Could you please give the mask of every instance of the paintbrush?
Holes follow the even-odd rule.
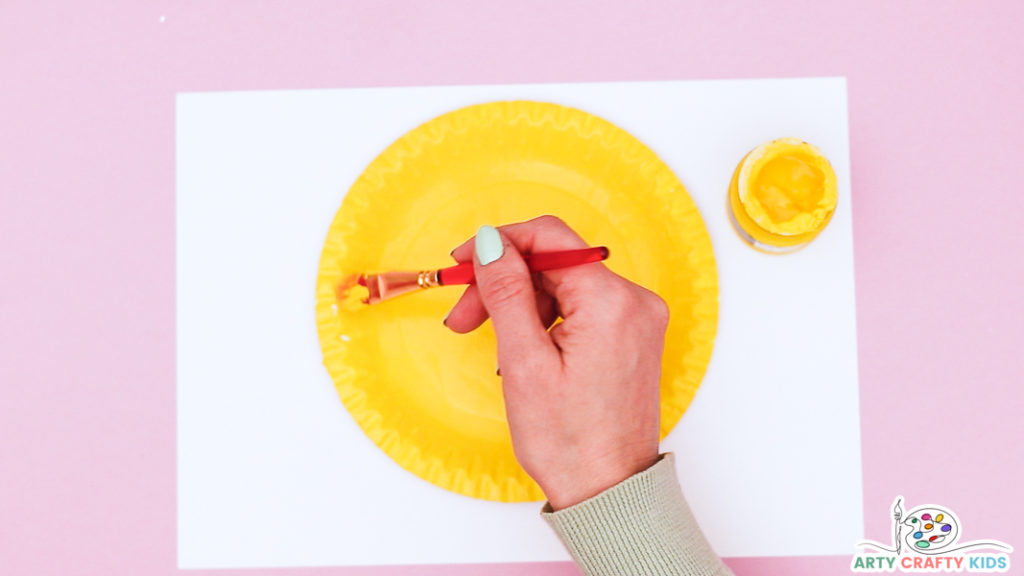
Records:
[[[394,271],[361,275],[347,278],[336,288],[337,302],[350,306],[358,302],[366,305],[370,305],[418,290],[441,286],[472,284],[475,279],[473,262],[466,262],[448,268],[415,272],[411,271]],[[605,260],[609,255],[609,248],[601,246],[574,250],[536,253],[524,255],[523,258],[531,272],[539,272],[575,266]]]

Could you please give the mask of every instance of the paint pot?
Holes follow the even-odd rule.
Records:
[[[756,249],[769,253],[789,253],[804,247],[823,231],[832,217],[837,203],[837,179],[830,163],[817,147],[797,138],[781,138],[758,146],[745,156],[734,171],[728,197],[728,205],[732,224],[741,238]]]

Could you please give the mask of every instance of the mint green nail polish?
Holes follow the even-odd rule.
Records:
[[[481,265],[486,265],[500,258],[503,254],[503,245],[501,237],[497,230],[493,226],[485,225],[480,227],[477,233],[475,241],[475,250],[477,258]]]

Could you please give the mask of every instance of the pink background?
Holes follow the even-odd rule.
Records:
[[[1024,193],[1024,69],[1024,4],[1017,2],[790,2],[782,9],[763,3],[508,2],[501,10],[481,1],[424,2],[186,2],[26,3],[0,6],[0,350],[0,572],[15,574],[173,574],[176,570],[174,250],[174,93],[188,91],[457,84],[821,76],[847,76],[849,84],[866,528],[868,538],[887,539],[892,498],[902,493],[911,505],[933,503],[950,506],[965,523],[965,538],[997,538],[1022,547],[1024,395],[1018,387],[1024,377],[1024,306],[1016,296],[1024,283]],[[844,574],[850,558],[730,559],[737,574]],[[252,574],[476,574],[481,566],[333,569],[246,570]],[[486,567],[489,573],[575,574],[570,563]],[[809,519],[809,530],[844,521],[825,514]]]

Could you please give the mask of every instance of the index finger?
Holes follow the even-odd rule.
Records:
[[[525,222],[511,224],[499,227],[502,233],[524,254],[586,248],[588,244],[562,220],[552,215],[544,215]],[[542,273],[547,290],[559,301],[563,300],[565,286],[581,287],[606,282],[616,276],[602,264],[596,263],[569,268],[547,271]],[[457,262],[472,262],[474,246],[472,237],[451,252]]]
[[[581,237],[559,218],[549,215],[544,215],[528,221],[501,226],[497,227],[516,247],[521,253],[528,254],[533,252],[567,250],[586,248],[587,244]],[[470,238],[453,250],[451,255],[459,262],[471,261],[473,256],[474,239]]]

